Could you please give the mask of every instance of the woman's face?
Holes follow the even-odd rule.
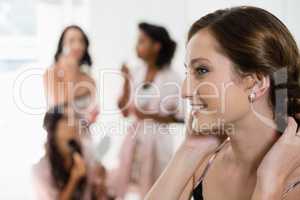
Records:
[[[235,73],[233,64],[229,58],[228,58],[219,51],[218,52],[219,46],[217,42],[209,31],[204,29],[194,35],[188,43],[186,58],[187,73],[182,90],[183,97],[189,100],[192,108],[193,126],[195,130],[203,132],[209,132],[213,130],[220,131],[224,130],[224,127],[233,129],[236,122],[246,116],[250,109],[250,105],[248,99],[249,92],[245,89],[242,78]]]
[[[78,142],[78,144],[80,144],[80,140],[78,128],[77,123],[73,123],[70,125],[71,123],[68,123],[68,119],[63,119],[59,121],[56,130],[56,138],[55,138],[58,149],[60,153],[63,157],[65,159],[71,158],[70,155],[72,155],[72,149],[71,149],[69,144],[70,140],[74,140]]]
[[[63,53],[66,54],[72,55],[76,60],[80,61],[84,55],[86,50],[86,44],[82,32],[74,28],[70,28],[66,33],[63,40]]]
[[[138,57],[145,61],[152,60],[152,59],[157,57],[159,49],[158,48],[158,44],[155,42],[148,36],[142,31],[139,32],[138,40],[136,45],[136,49],[137,55]]]

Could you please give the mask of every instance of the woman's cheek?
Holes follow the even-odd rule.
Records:
[[[224,99],[226,100],[225,105],[224,111],[224,115],[228,118],[226,121],[234,121],[242,118],[249,112],[250,108],[247,96],[247,94],[239,89],[237,88],[232,88],[228,90]]]

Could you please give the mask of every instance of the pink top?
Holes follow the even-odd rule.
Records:
[[[32,170],[33,180],[34,187],[37,199],[48,200],[54,200],[58,199],[59,190],[56,188],[53,182],[53,177],[52,179],[50,164],[48,159],[45,155],[44,157],[42,157],[38,163],[34,165]],[[92,169],[98,164],[95,159],[90,145],[90,140],[87,138],[82,138],[82,143],[84,148],[84,156],[86,161],[87,159],[87,167],[88,165],[87,172],[88,170],[87,179],[87,186],[84,192],[84,195],[82,200],[90,200],[92,192],[91,187],[92,181],[96,180],[97,176],[95,176],[94,172]]]
[[[118,197],[124,197],[130,186],[133,185],[142,198],[149,190],[161,174],[171,158],[173,154],[173,136],[169,131],[167,124],[161,124],[153,120],[141,120],[135,119],[135,122],[129,127],[120,151],[120,156],[119,167],[110,173],[110,184],[114,189]],[[156,111],[161,116],[168,116],[175,107],[175,116],[180,119],[184,118],[184,114],[181,103],[180,90],[181,81],[177,73],[170,68],[159,71],[152,84],[149,88],[145,89],[142,88],[147,69],[146,67],[138,67],[133,73],[133,89],[132,93],[133,97],[146,96],[151,98],[137,98],[135,103],[142,107],[147,107],[147,110]]]
[[[54,200],[58,199],[59,192],[56,188],[53,182],[53,181],[50,168],[50,164],[47,158],[43,157],[33,168],[33,177],[35,190],[37,199],[48,200]],[[83,200],[90,200],[91,195],[91,191],[90,188],[92,187],[86,187],[86,191],[85,189],[84,194]]]

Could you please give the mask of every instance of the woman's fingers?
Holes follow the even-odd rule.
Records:
[[[298,130],[298,125],[294,118],[293,117],[289,117],[288,119],[288,123],[287,127],[284,132],[281,138],[282,142],[283,142],[289,145],[300,145],[300,134]]]
[[[82,158],[79,153],[74,153],[73,156],[74,164],[72,170],[72,176],[77,179],[82,177],[86,175],[86,169],[84,160]]]
[[[124,63],[121,68],[121,70],[123,73],[128,75],[129,74],[129,70],[128,66]]]
[[[293,117],[288,117],[288,123],[287,127],[284,132],[285,135],[294,136],[296,135],[298,126],[297,123]]]
[[[76,153],[73,154],[73,158],[75,166],[79,166],[84,165],[84,161],[80,154],[76,152]]]
[[[74,153],[73,154],[73,158],[75,165],[79,163],[81,158],[80,159],[80,155],[76,152]]]
[[[192,130],[193,116],[190,114],[187,121],[186,128],[186,136],[192,135],[193,130]]]

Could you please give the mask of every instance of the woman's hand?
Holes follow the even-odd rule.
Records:
[[[270,150],[266,155],[260,165],[257,172],[258,174],[258,183],[262,186],[264,190],[273,191],[281,191],[284,189],[284,185],[288,176],[296,170],[300,165],[300,131],[297,130],[298,126],[294,118],[289,117],[288,121],[288,125],[283,134],[273,146]]]
[[[207,164],[206,160],[208,156],[214,152],[224,140],[225,137],[221,137],[214,135],[204,135],[196,132],[192,130],[192,117],[191,115],[187,122],[186,133],[186,139],[177,151],[175,155],[168,165],[166,169],[152,188],[146,196],[145,200],[154,200],[159,199],[170,200],[179,199],[185,190],[192,176],[198,172],[198,169],[204,169]],[[172,190],[165,190],[166,186],[168,188],[172,188]]]
[[[131,76],[130,71],[126,64],[123,64],[121,70],[123,76],[125,81],[124,84],[123,88],[123,92],[121,96],[118,101],[118,106],[120,110],[121,110],[123,115],[126,117],[129,115],[129,109],[127,108],[128,106],[130,95],[130,84]]]
[[[94,193],[97,198],[95,199],[103,199],[107,194],[106,177],[106,171],[104,167],[100,164],[98,165],[96,165],[92,170],[93,175],[92,184],[92,189]]]
[[[121,66],[121,71],[124,77],[124,78],[128,78],[129,75],[130,77],[130,71],[126,63],[123,63],[122,68]]]
[[[73,164],[70,175],[70,180],[69,178],[68,182],[61,192],[60,190],[58,199],[61,200],[70,200],[74,193],[78,184],[81,179],[82,178],[86,176],[86,168],[84,160],[81,158],[80,154],[76,153],[74,153],[73,156]]]
[[[194,131],[192,127],[193,119],[193,117],[194,116],[190,115],[186,129],[186,138],[182,146],[182,148],[193,150],[193,152],[208,155],[214,152],[221,143],[228,137],[224,134],[225,135],[217,135],[213,133],[209,134],[205,134],[199,133]]]
[[[79,155],[81,154],[75,153],[73,155],[73,165],[71,171],[71,179],[77,181],[86,176],[86,167],[84,159]]]
[[[69,81],[76,81],[77,76],[80,71],[80,67],[77,60],[73,57],[70,55],[67,56],[63,55],[61,56],[60,56],[55,66],[57,69],[57,77],[62,80]]]

